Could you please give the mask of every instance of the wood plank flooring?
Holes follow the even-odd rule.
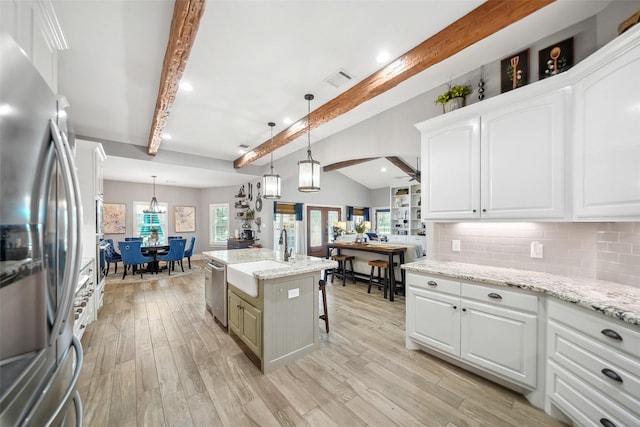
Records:
[[[85,356],[79,387],[84,407],[85,426],[323,426],[558,426],[563,425],[530,405],[523,397],[490,382],[421,352],[407,350],[404,346],[404,297],[399,297],[392,303],[383,299],[378,289],[367,295],[364,283],[327,286],[331,330],[328,335],[321,324],[322,345],[319,350],[266,376],[261,373],[204,308],[204,268],[190,275],[174,278],[160,276],[155,280],[130,284],[109,284],[105,289],[104,304],[96,321],[89,325],[82,340]]]

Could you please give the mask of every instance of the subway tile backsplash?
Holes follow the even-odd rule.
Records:
[[[434,240],[437,247],[436,259],[546,272],[555,274],[596,278],[640,287],[640,223],[543,223],[521,222],[497,223],[438,223],[434,224]],[[533,241],[543,244],[543,259],[530,258],[530,246]],[[452,252],[452,240],[461,240],[460,252]]]

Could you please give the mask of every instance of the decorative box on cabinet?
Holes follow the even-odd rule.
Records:
[[[429,276],[409,272],[407,276],[406,323],[407,347],[416,349],[416,343],[444,354],[506,380],[532,390],[537,387],[538,298],[534,295],[481,285],[466,283],[441,277]]]
[[[576,219],[634,221],[640,220],[640,170],[638,166],[640,155],[640,85],[630,83],[636,82],[640,73],[640,27],[635,31],[624,34],[583,61],[577,71],[584,77],[575,84],[574,171],[574,213]]]
[[[571,304],[550,300],[548,306],[547,353],[548,364],[547,373],[547,412],[553,413],[556,408],[580,425],[607,426],[632,426],[640,425],[640,328],[607,318],[601,314],[583,309]]]
[[[565,124],[568,88],[531,96],[530,90],[523,94],[505,94],[467,108],[459,110],[416,125],[422,134],[422,163],[423,167],[422,218],[431,220],[484,219],[562,219],[565,215]]]

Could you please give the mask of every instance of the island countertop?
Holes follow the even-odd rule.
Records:
[[[564,301],[576,304],[585,308],[602,313],[607,316],[619,319],[631,324],[640,326],[640,288],[617,283],[587,278],[580,278],[556,275],[541,272],[463,263],[431,260],[423,260],[401,265],[406,270],[426,274],[435,274],[453,277],[459,279],[494,285],[514,287],[547,294]]]
[[[280,251],[275,251],[271,249],[259,248],[248,248],[244,249],[209,251],[202,252],[206,259],[216,261],[226,265],[238,264],[257,261],[270,260],[282,263],[282,268],[271,268],[267,270],[257,271],[253,272],[254,278],[266,280],[289,276],[338,267],[338,262],[328,259],[296,254],[291,257],[288,261],[284,261],[283,253]]]

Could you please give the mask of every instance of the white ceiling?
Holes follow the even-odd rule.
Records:
[[[158,183],[191,187],[208,187],[234,185],[247,181],[249,174],[259,177],[270,158],[266,157],[254,162],[262,169],[233,170],[232,161],[239,157],[238,146],[243,143],[253,148],[269,138],[268,121],[277,122],[275,133],[285,129],[283,118],[288,117],[295,121],[308,114],[304,93],[313,93],[312,110],[334,98],[351,85],[335,88],[323,80],[341,68],[353,75],[352,86],[384,65],[376,62],[375,57],[381,49],[390,52],[390,62],[481,4],[481,0],[343,1],[288,1],[208,0],[183,78],[194,86],[193,92],[179,91],[170,112],[166,130],[173,138],[162,142],[159,152],[165,154],[161,169],[156,162],[110,155],[105,165],[105,179],[150,183],[152,175],[158,175]],[[70,48],[59,56],[59,92],[68,98],[77,135],[146,147],[155,104],[173,9],[173,0],[59,0],[54,3]],[[515,26],[522,31],[507,30],[493,36],[485,43],[465,50],[454,59],[440,65],[437,74],[422,73],[387,93],[314,130],[312,144],[321,144],[323,139],[443,83],[449,78],[465,72],[600,11],[609,1],[559,0]],[[382,159],[340,170],[346,175],[371,189],[394,185],[388,178],[406,175],[390,163]],[[170,165],[171,151],[219,160],[216,167],[207,168]],[[305,147],[306,136],[274,152],[274,160],[279,159]],[[404,157],[405,162],[415,165],[415,157]],[[384,164],[388,173],[377,173]]]

